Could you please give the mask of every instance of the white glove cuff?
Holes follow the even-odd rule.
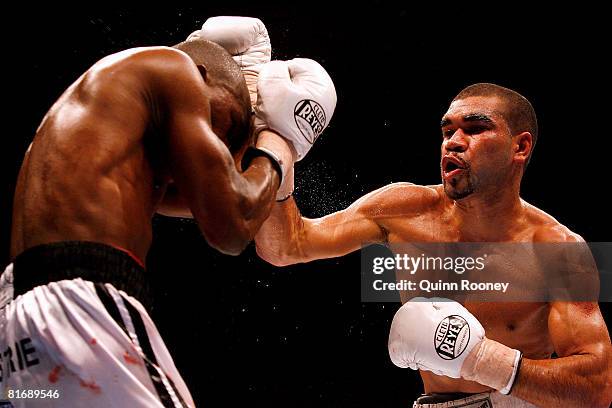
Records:
[[[285,175],[284,180],[281,184],[277,192],[276,201],[281,202],[285,201],[291,197],[293,193],[294,189],[294,168],[295,167],[291,166]]]
[[[511,377],[509,381],[505,387],[499,390],[499,392],[505,395],[510,394],[511,391],[514,384],[519,371],[522,360],[522,352],[518,351],[515,356],[515,361],[513,365],[513,371]]]
[[[477,382],[480,384],[488,386],[500,391],[503,395],[509,393],[516,378],[522,356],[521,352],[489,339],[485,337],[481,342],[477,344],[464,361],[461,368],[461,377],[468,380]]]
[[[276,167],[279,173],[280,181],[279,186],[282,185],[285,178],[285,174],[283,161],[281,159],[276,153],[271,150],[264,147],[256,147],[256,149],[267,154],[275,163],[275,167]]]

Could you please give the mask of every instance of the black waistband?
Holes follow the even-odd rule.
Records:
[[[416,403],[421,404],[435,404],[453,401],[459,400],[476,394],[462,393],[430,393],[428,394],[424,394],[417,398]]]
[[[14,261],[14,296],[22,295],[35,287],[56,281],[79,278],[93,282],[108,283],[136,298],[149,310],[152,303],[151,292],[146,281],[144,268],[125,251],[101,243],[78,241],[64,241],[55,243],[40,245],[27,249],[16,257]]]

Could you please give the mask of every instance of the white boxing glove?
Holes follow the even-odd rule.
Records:
[[[267,64],[261,69],[257,85],[258,95],[255,111],[256,117],[254,122],[256,134],[263,130],[268,129],[277,133],[287,140],[294,152],[296,161],[301,160],[307,153],[331,120],[337,101],[336,91],[332,80],[324,68],[314,60],[301,58],[285,61],[273,61]]]
[[[251,105],[255,106],[257,94],[257,78],[262,65],[268,63],[271,58],[271,44],[267,30],[262,21],[256,18],[248,17],[221,16],[208,18],[200,30],[194,32],[188,37],[187,41],[201,38],[217,43],[226,49],[241,68],[251,96]]]
[[[389,354],[394,364],[403,368],[421,369],[434,372],[436,374],[459,378],[462,364],[471,349],[484,338],[485,332],[483,327],[474,316],[458,303],[437,298],[428,299],[422,298],[415,298],[405,304],[396,312],[391,327],[389,338]]]
[[[399,367],[425,370],[441,375],[474,381],[508,394],[515,380],[522,354],[518,351],[485,337],[485,330],[477,319],[459,303],[441,298],[415,298],[405,304],[396,312],[390,330],[388,347],[391,361]]]

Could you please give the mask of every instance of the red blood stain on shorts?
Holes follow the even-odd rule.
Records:
[[[85,380],[80,380],[80,383],[81,387],[87,388],[95,394],[99,394],[101,393],[101,389],[93,380],[89,382],[83,381]]]
[[[48,376],[48,379],[50,383],[55,383],[57,382],[59,378],[59,374],[61,369],[61,366],[55,366],[51,371]]]
[[[140,364],[140,360],[131,356],[127,351],[126,351],[123,356],[124,359],[126,363],[139,365]]]
[[[97,344],[97,340],[94,338],[93,337],[90,341],[91,346],[92,345],[96,345]]]

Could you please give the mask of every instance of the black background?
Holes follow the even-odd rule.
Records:
[[[608,33],[595,10],[557,9],[554,15],[516,6],[504,14],[479,6],[457,11],[441,6],[424,14],[407,6],[386,6],[379,2],[333,11],[324,3],[301,2],[279,6],[247,6],[155,7],[114,10],[15,9],[6,14],[3,30],[4,99],[3,140],[5,163],[1,237],[2,261],[8,262],[11,199],[21,158],[45,112],[65,88],[100,57],[129,47],[176,44],[213,15],[251,15],[264,20],[273,43],[273,58],[310,57],[322,63],[335,81],[339,102],[330,126],[306,159],[298,164],[296,197],[303,214],[314,218],[343,208],[363,194],[391,182],[406,181],[421,184],[439,184],[439,120],[453,96],[465,86],[475,82],[493,82],[515,89],[533,102],[540,122],[540,139],[523,183],[522,196],[590,241],[610,241],[608,188],[610,162],[609,67],[603,56],[609,51]],[[422,387],[416,372],[395,368],[388,359],[386,345],[389,324],[398,304],[363,304],[360,300],[359,254],[284,268],[273,268],[257,258],[252,247],[237,258],[223,256],[208,248],[194,223],[156,216],[154,242],[148,260],[149,273],[158,298],[152,314],[197,403],[206,406],[361,406],[394,407],[409,406]],[[610,324],[610,304],[601,305]]]

